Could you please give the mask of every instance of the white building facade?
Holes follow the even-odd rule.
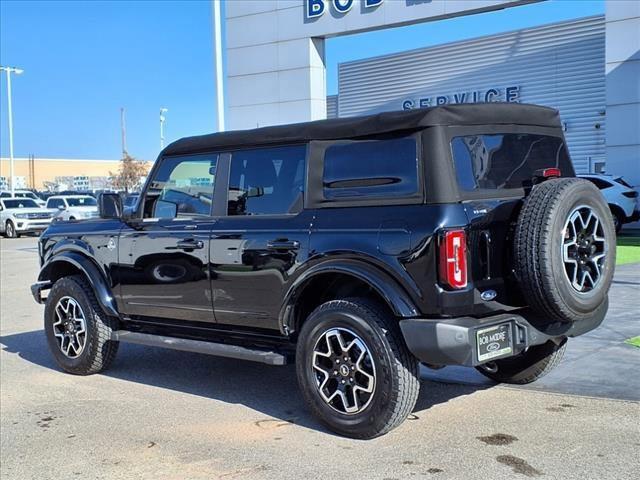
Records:
[[[514,32],[344,64],[339,67],[339,95],[327,98],[324,43],[327,38],[513,7],[515,14],[519,6],[536,0],[245,0],[226,2],[226,108],[228,129],[240,129],[321,119],[334,114],[346,116],[383,110],[395,110],[458,101],[516,101],[549,105],[560,109],[573,159],[579,171],[603,171],[623,175],[634,185],[640,185],[640,1],[606,0],[606,15],[556,24]]]
[[[605,16],[598,16],[427,48],[340,64],[338,71],[337,115],[343,117],[376,113],[381,111],[419,108],[447,104],[481,102],[518,102],[550,106],[560,111],[570,151],[577,171],[586,172],[604,168],[606,149]]]

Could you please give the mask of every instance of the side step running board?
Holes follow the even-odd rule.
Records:
[[[167,348],[178,350],[212,355],[258,362],[273,365],[285,365],[287,362],[287,356],[273,351],[254,349],[233,345],[196,340],[178,338],[134,332],[122,330],[112,332],[112,339],[120,342]]]

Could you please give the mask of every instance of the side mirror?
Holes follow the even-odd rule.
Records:
[[[58,205],[57,209],[61,211],[65,210],[65,206],[63,205]]]
[[[157,200],[154,209],[154,218],[175,218],[177,215],[178,204],[172,202],[161,200]]]
[[[111,193],[101,193],[98,197],[97,204],[98,202],[98,212],[100,218],[109,219],[117,219],[122,218],[123,210],[122,200],[119,194]]]
[[[251,198],[260,197],[264,195],[264,187],[250,187],[247,192],[247,198]]]

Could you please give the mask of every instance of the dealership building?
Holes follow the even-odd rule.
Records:
[[[581,18],[447,44],[343,63],[338,66],[338,95],[326,96],[325,42],[328,38],[509,8],[526,14],[526,4],[532,1],[480,0],[250,0],[226,3],[226,106],[227,128],[236,129],[337,117],[346,117],[386,111],[419,108],[443,104],[498,101],[541,104],[559,109],[572,158],[578,172],[600,171],[623,176],[634,185],[640,186],[640,2],[620,0],[605,1],[605,15]]]

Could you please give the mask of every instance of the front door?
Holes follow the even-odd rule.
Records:
[[[227,215],[219,217],[212,232],[211,251],[212,285],[217,323],[271,329],[278,329],[278,315],[284,294],[290,283],[290,279],[295,269],[308,257],[309,233],[313,213],[302,210],[306,146],[289,146],[283,147],[256,149],[232,152],[230,160]]]
[[[123,313],[130,316],[154,317],[209,322],[214,321],[209,269],[209,247],[211,232],[215,221],[212,216],[215,175],[218,157],[213,154],[161,158],[161,163],[153,172],[145,197],[141,201],[139,217],[131,220],[121,232],[117,273],[120,289],[119,305]]]

